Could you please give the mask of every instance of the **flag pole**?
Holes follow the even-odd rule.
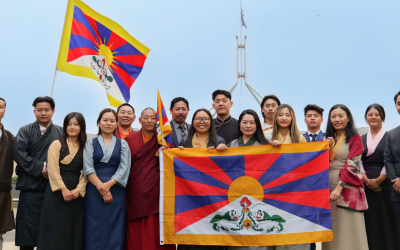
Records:
[[[67,5],[65,13],[64,22],[61,36],[59,50],[60,51],[61,44],[64,31],[66,19],[67,11],[68,13],[69,0],[67,0]],[[56,63],[55,70],[53,80],[52,86],[51,93],[50,97],[52,97],[54,88],[54,85],[56,77],[57,69],[58,71],[57,65],[59,53],[58,51],[57,61]]]
[[[56,77],[57,70],[57,66],[56,65],[55,70],[53,80],[52,86],[51,93],[50,97],[52,97],[54,88],[54,85]]]
[[[240,0],[240,5],[241,9],[240,16],[240,45],[242,45],[242,25],[243,27],[242,20],[242,0]],[[240,58],[241,62],[240,69],[241,73],[243,72],[242,67],[242,59],[243,55],[242,54],[242,50],[240,50]],[[243,80],[241,77],[241,96],[242,94],[242,80]]]

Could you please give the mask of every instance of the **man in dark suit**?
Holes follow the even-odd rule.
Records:
[[[325,135],[321,130],[321,125],[323,121],[323,113],[324,109],[314,104],[309,104],[304,108],[305,120],[304,120],[307,126],[307,132],[303,134],[306,139],[308,142],[317,141],[323,141],[325,137]]]
[[[307,132],[303,134],[307,141],[308,142],[319,141],[323,141],[325,137],[325,135],[321,130],[321,125],[323,121],[323,113],[324,109],[314,104],[308,104],[304,109],[305,118],[304,120],[307,126]],[[315,243],[311,243],[310,248],[310,250],[316,250],[316,245]]]
[[[400,126],[399,126],[389,131],[386,143],[386,146],[384,155],[384,159],[386,171],[388,176],[393,183],[393,187],[391,197],[391,201],[393,202],[396,215],[397,219],[397,224],[400,231]],[[394,99],[397,110],[400,115],[400,91],[395,95]]]
[[[178,147],[181,140],[187,136],[190,126],[190,124],[186,123],[186,119],[190,110],[188,102],[185,98],[181,97],[176,97],[171,101],[170,112],[172,116],[171,126],[172,130],[172,134],[173,142],[174,147]]]

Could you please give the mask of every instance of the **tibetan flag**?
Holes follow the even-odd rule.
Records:
[[[172,133],[172,129],[170,123],[168,119],[167,114],[162,101],[159,91],[158,90],[157,105],[157,126],[156,124],[157,130],[157,136],[159,144],[166,146],[171,147],[173,141],[171,133]]]
[[[244,15],[242,7],[241,8],[241,22],[243,27],[244,25],[247,30],[247,27],[244,21]]]
[[[130,89],[142,70],[145,61],[149,52],[148,48],[133,37],[118,24],[110,19],[101,15],[79,0],[69,0],[61,43],[59,53],[57,65],[57,70],[77,76],[85,77],[93,79],[99,82],[105,89],[111,106],[117,107],[124,103],[128,103],[130,98]]]
[[[160,244],[216,245],[235,246],[269,246],[331,241],[333,237],[329,196],[329,159],[328,142],[314,142],[312,143],[300,143],[273,147],[269,145],[230,148],[224,152],[213,150],[185,148],[185,150],[173,149],[164,150],[160,158]]]

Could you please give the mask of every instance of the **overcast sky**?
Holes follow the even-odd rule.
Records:
[[[373,0],[336,1],[306,0],[291,1],[285,0],[243,0],[244,18],[248,29],[243,28],[243,35],[247,35],[247,51],[248,81],[261,95],[276,94],[283,103],[288,103],[295,109],[300,129],[305,130],[303,107],[311,103],[319,105],[328,112],[332,105],[339,103],[346,104],[351,110],[359,128],[367,125],[364,120],[364,111],[369,104],[377,102],[384,106],[387,116],[385,129],[391,129],[399,125],[400,118],[395,109],[393,97],[400,88],[400,14],[400,2],[396,0],[377,1]],[[151,49],[141,74],[132,87],[130,102],[138,112],[147,107],[156,108],[157,88],[160,92],[165,104],[168,108],[173,97],[182,96],[188,99],[190,104],[190,119],[196,108],[210,108],[212,103],[211,93],[216,89],[229,89],[236,81],[236,36],[240,34],[240,0],[145,0],[120,0],[116,1],[86,0],[85,2],[95,10],[119,23],[133,36]],[[15,134],[21,126],[34,121],[32,102],[37,96],[50,95],[53,76],[57,59],[67,0],[10,1],[0,0],[0,76],[1,96],[7,100],[6,114],[2,121],[6,128]],[[85,116],[89,134],[96,132],[96,121],[100,111],[109,106],[105,91],[99,82],[58,72],[53,96],[56,102],[55,123],[61,125],[66,113],[79,110]],[[232,115],[237,118],[242,110],[250,108],[260,112],[259,106],[245,87],[242,95],[239,86],[233,93],[233,104]],[[140,127],[136,120],[134,127]]]

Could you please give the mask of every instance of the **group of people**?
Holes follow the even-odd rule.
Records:
[[[16,227],[15,244],[22,250],[30,250],[37,246],[41,250],[97,250],[102,249],[125,250],[169,250],[176,249],[176,245],[160,245],[159,228],[159,148],[156,127],[157,114],[153,108],[146,108],[140,113],[139,122],[142,128],[136,132],[131,127],[136,118],[134,108],[128,103],[122,104],[116,111],[108,108],[101,111],[97,120],[98,130],[97,137],[87,140],[85,119],[80,112],[71,112],[64,118],[63,127],[53,124],[52,119],[55,109],[55,101],[48,96],[35,98],[33,104],[36,121],[20,128],[16,137],[1,125],[6,109],[6,101],[0,97],[0,215],[0,250],[2,243],[2,235]],[[229,114],[233,104],[230,92],[223,90],[217,90],[212,94],[213,106],[217,114],[215,120],[207,109],[199,109],[194,112],[190,125],[186,120],[189,114],[189,102],[183,97],[173,98],[170,106],[173,148],[199,148],[224,151],[232,147],[268,145],[279,147],[283,144],[329,141],[329,183],[333,236],[333,241],[322,243],[323,250],[340,250],[344,249],[361,250],[396,250],[400,248],[400,126],[388,132],[381,126],[385,119],[385,109],[379,104],[368,105],[364,116],[370,128],[367,134],[360,136],[357,132],[352,114],[344,104],[334,105],[329,111],[325,134],[321,130],[324,109],[314,104],[307,105],[303,110],[308,131],[302,135],[298,129],[295,112],[290,105],[281,103],[276,95],[265,96],[261,103],[262,122],[256,111],[249,109],[242,112],[237,120]],[[280,246],[239,247],[178,245],[179,250],[266,249],[315,249],[315,243]],[[13,160],[17,165],[15,170],[18,177],[16,188],[20,193],[16,222],[13,215],[11,185],[11,177],[13,173]],[[394,97],[395,106],[400,115],[400,91]]]

